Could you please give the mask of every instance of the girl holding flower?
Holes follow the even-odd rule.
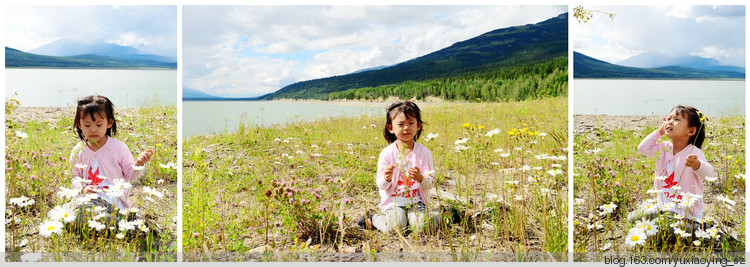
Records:
[[[365,220],[370,224],[384,233],[393,230],[403,231],[409,226],[413,226],[417,232],[421,231],[426,223],[431,230],[436,228],[439,221],[437,214],[429,212],[429,196],[428,191],[434,183],[434,168],[432,155],[428,149],[416,142],[421,134],[423,123],[419,107],[410,100],[393,104],[387,108],[384,136],[389,145],[381,151],[378,162],[378,167],[376,183],[381,199],[379,206],[382,214],[376,214],[371,217],[367,214]]]

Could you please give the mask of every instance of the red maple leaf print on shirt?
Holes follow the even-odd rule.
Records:
[[[662,188],[670,188],[678,184],[678,182],[675,182],[674,179],[674,172],[672,172],[672,174],[666,179],[663,181],[667,184]]]
[[[99,168],[97,168],[96,172],[92,172],[92,171],[91,167],[88,172],[89,176],[89,178],[91,181],[91,183],[89,184],[97,186],[104,180],[98,177],[99,173]]]

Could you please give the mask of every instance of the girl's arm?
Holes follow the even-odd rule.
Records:
[[[424,163],[426,163],[424,167],[421,171],[423,178],[422,183],[421,181],[420,185],[423,189],[424,190],[429,190],[431,189],[433,185],[435,180],[434,175],[435,170],[433,162],[433,159],[430,152],[428,150],[427,153]]]
[[[696,149],[695,153],[694,153],[697,157],[700,163],[700,165],[698,169],[694,171],[697,176],[702,180],[706,178],[704,177],[711,176],[716,176],[712,166],[707,160],[705,156],[701,150],[697,149]]]
[[[78,168],[83,165],[75,166],[78,164],[85,164],[81,162],[82,144],[80,141],[74,148],[71,152],[69,158],[69,162],[71,165],[73,177],[77,177],[84,178],[85,168]],[[71,189],[78,191],[76,192],[81,192],[83,188],[83,184],[82,184],[74,179],[71,185]]]
[[[393,185],[390,181],[386,181],[386,177],[385,176],[386,170],[390,168],[390,166],[395,165],[395,162],[391,162],[387,154],[384,150],[379,156],[376,183],[377,187],[381,190],[388,190]],[[392,174],[396,172],[394,170],[391,174],[391,181],[393,180]]]
[[[662,135],[659,130],[656,130],[644,138],[644,140],[640,143],[638,147],[638,151],[642,154],[646,156],[651,157],[655,156],[658,151],[662,148],[662,145],[658,142]]]
[[[135,167],[135,164],[133,156],[130,151],[123,142],[119,151],[120,165],[122,169],[123,175],[125,176],[125,180],[132,183],[138,180],[145,172],[145,167],[143,166],[139,167]]]

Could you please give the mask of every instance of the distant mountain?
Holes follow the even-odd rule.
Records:
[[[671,66],[676,66],[706,70],[725,71],[730,71],[734,72],[745,73],[745,68],[741,67],[721,65],[721,63],[714,59],[706,58],[695,56],[671,56],[658,52],[645,52],[627,59],[616,63],[616,64],[630,67],[647,68],[657,68]]]
[[[708,70],[677,66],[670,66],[655,68],[642,68],[630,67],[613,64],[590,57],[578,52],[574,52],[574,78],[624,78],[647,79],[745,79],[745,73],[728,71]]]
[[[183,87],[182,96],[183,100],[207,100],[220,99],[221,97],[216,96],[202,92],[202,91],[185,87]]]
[[[6,68],[155,68],[176,69],[177,63],[172,63],[149,60],[127,59],[96,55],[83,55],[68,57],[61,57],[40,55],[23,52],[14,48],[5,47],[5,64]]]
[[[487,71],[516,66],[529,65],[567,56],[568,46],[568,13],[564,13],[558,16],[539,23],[494,30],[470,39],[456,43],[446,48],[405,62],[379,69],[357,72],[350,74],[300,82],[287,86],[273,93],[262,96],[261,99],[296,98],[325,99],[329,93],[343,91],[349,89],[401,83],[407,81],[422,81],[430,79],[449,77]]]
[[[97,55],[104,56],[127,59],[148,60],[166,62],[176,62],[176,58],[154,55],[145,53],[133,47],[107,43],[84,43],[70,39],[60,39],[37,48],[27,51],[30,53],[41,55],[64,57],[68,57],[82,55]]]
[[[378,70],[383,69],[388,67],[390,66],[376,66],[378,67],[367,68],[355,71],[348,74],[354,74],[364,72],[375,70]]]

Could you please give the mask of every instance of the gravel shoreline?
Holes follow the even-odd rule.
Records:
[[[63,118],[75,118],[75,107],[18,107],[8,119],[17,120],[18,122],[33,121],[38,121],[47,122],[56,121]],[[137,108],[119,108],[115,107],[115,116],[126,115],[131,115],[137,111]]]
[[[635,115],[631,116],[623,115],[574,115],[574,135],[583,135],[591,133],[596,126],[600,126],[605,129],[618,129],[632,131],[636,131],[651,126],[658,126],[661,121],[661,116],[641,116]]]

